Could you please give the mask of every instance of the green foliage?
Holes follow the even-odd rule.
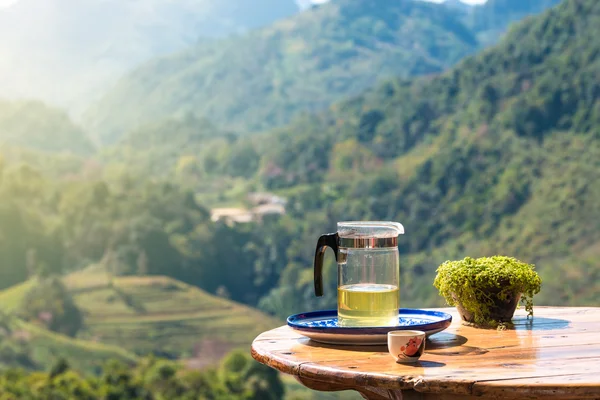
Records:
[[[79,371],[87,373],[93,373],[100,367],[103,362],[109,359],[114,359],[129,363],[135,362],[135,356],[117,347],[75,339],[51,332],[37,325],[29,324],[10,314],[0,313],[0,369],[20,367],[29,370],[46,370],[57,364],[62,358],[68,358],[71,366]]]
[[[231,353],[224,358],[218,371],[218,375],[226,388],[231,393],[249,399],[260,399],[271,400],[282,399],[284,392],[284,386],[280,380],[279,375],[274,369],[258,363],[251,359],[246,352],[240,350]]]
[[[73,124],[64,112],[47,106],[40,102],[12,102],[0,101],[0,145],[10,145],[58,153],[63,152],[88,155],[94,151],[94,146],[82,130]]]
[[[172,117],[142,126],[126,134],[116,146],[102,150],[102,158],[112,163],[119,163],[125,165],[131,173],[162,175],[173,172],[179,161],[186,157],[192,157],[195,163],[200,163],[208,149],[218,144],[231,145],[236,139],[235,135],[219,130],[206,120],[197,118],[190,113],[180,118]],[[217,171],[225,165],[227,160],[219,160],[218,166],[213,166]],[[196,180],[211,171],[198,170]]]
[[[24,340],[15,340],[19,327],[16,318],[13,316],[0,311],[0,367],[4,368],[9,367],[35,368],[37,365],[32,356],[30,348]]]
[[[525,303],[526,310],[531,317],[533,313],[533,296],[541,290],[541,280],[535,271],[534,266],[520,261],[514,258],[502,256],[475,258],[468,257],[459,261],[447,261],[438,267],[434,285],[448,304],[453,306],[459,304],[465,309],[474,315],[474,322],[479,325],[486,326],[494,326],[501,322],[510,322],[508,321],[495,321],[493,309],[497,301],[506,302],[521,294],[521,302]]]
[[[136,356],[119,346],[113,346],[106,344],[74,338],[51,332],[37,325],[17,321],[18,330],[26,336],[26,342],[32,359],[35,363],[35,369],[48,369],[62,358],[66,358],[73,369],[87,373],[94,373],[105,362],[110,359],[116,359],[126,363],[131,364],[136,361]],[[28,370],[32,367],[26,367]]]
[[[45,179],[34,169],[26,165],[11,165],[4,168],[0,177],[0,261],[0,288],[5,288],[22,281],[35,274],[44,272],[60,272],[63,267],[62,245],[57,235],[56,229],[51,220],[45,218]]]
[[[142,359],[135,368],[115,360],[108,360],[97,376],[86,376],[71,369],[67,360],[59,359],[48,373],[36,373],[26,374],[23,370],[13,369],[4,370],[0,374],[0,398],[5,399],[17,398],[34,400],[51,399],[66,399],[98,400],[102,399],[139,400],[184,400],[201,399],[224,400],[252,400],[267,399],[278,400],[283,398],[284,390],[277,371],[254,362],[248,354],[238,352],[228,356],[218,368],[199,371],[182,369],[180,364],[165,360],[153,358]]]
[[[71,297],[66,288],[59,278],[55,277],[51,277],[41,281],[31,288],[24,297],[21,304],[20,313],[28,320],[40,322],[50,330],[74,337],[83,325],[83,316]]]

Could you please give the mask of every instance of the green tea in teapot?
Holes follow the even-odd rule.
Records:
[[[394,326],[398,324],[399,297],[399,288],[395,285],[364,283],[340,286],[338,289],[338,324],[341,326]]]
[[[334,252],[338,268],[338,325],[345,327],[370,327],[397,326],[399,322],[399,291],[400,271],[398,243],[398,236],[404,233],[404,228],[400,223],[385,221],[351,221],[337,223],[337,232],[321,235],[317,242],[314,259],[314,284],[316,296],[323,296],[323,262],[326,250],[330,248]]]

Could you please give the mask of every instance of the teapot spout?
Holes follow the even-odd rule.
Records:
[[[395,222],[386,222],[385,225],[389,226],[389,228],[396,231],[397,235],[401,235],[405,233],[405,231],[403,225],[399,223]]]

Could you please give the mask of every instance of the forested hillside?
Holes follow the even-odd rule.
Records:
[[[28,101],[10,102],[0,100],[0,146],[6,147],[10,146],[25,149],[41,150],[54,153],[69,153],[83,155],[89,155],[95,152],[95,147],[82,129],[75,125],[63,111],[36,101]]]
[[[541,296],[548,304],[598,301],[595,284],[581,285],[581,278],[593,283],[600,272],[593,258],[598,254],[600,235],[598,199],[600,195],[600,43],[595,39],[600,33],[600,2],[572,0],[547,13],[517,26],[497,47],[468,59],[441,76],[413,81],[393,80],[353,100],[336,105],[327,112],[306,119],[257,141],[268,144],[261,162],[260,179],[267,188],[292,194],[290,209],[306,221],[329,221],[320,228],[331,230],[335,220],[362,219],[391,219],[403,222],[407,233],[401,240],[401,251],[405,256],[402,297],[405,306],[440,303],[430,286],[436,266],[445,259],[499,253],[510,254],[538,264],[547,285]],[[306,272],[296,263],[289,263],[280,285],[266,301],[283,303],[282,294],[310,293],[311,282],[286,278],[296,269]],[[302,240],[313,241],[317,232],[309,230]],[[307,255],[303,265],[311,265]]]
[[[91,163],[81,164],[79,171],[57,177],[55,172],[49,171],[55,165],[47,165],[44,171],[20,162],[0,166],[0,247],[0,257],[5,260],[0,271],[0,289],[23,281],[29,276],[59,274],[82,268],[97,262],[105,264],[114,275],[167,275],[201,287],[213,293],[222,286],[233,300],[254,304],[265,289],[262,285],[272,285],[272,270],[260,266],[269,255],[264,242],[270,238],[270,225],[256,223],[235,227],[212,222],[207,209],[197,203],[193,191],[165,177],[156,179],[152,176],[142,176],[126,169]],[[141,274],[138,263],[140,257],[147,259]],[[239,271],[239,259],[249,266]]]
[[[113,142],[127,130],[136,128],[139,123],[170,115],[192,112],[208,118],[221,127],[232,128],[241,132],[255,131],[286,123],[298,112],[318,110],[347,95],[357,93],[382,78],[399,75],[406,76],[439,72],[474,50],[478,45],[470,31],[461,23],[458,14],[441,5],[408,0],[380,2],[372,0],[336,0],[244,36],[216,42],[202,43],[180,53],[153,61],[139,68],[121,80],[87,115],[87,122],[91,130],[99,135],[104,142]]]
[[[233,147],[240,147],[235,144],[241,141],[238,134],[220,129],[209,121],[189,114],[182,117],[170,117],[147,124],[129,132],[114,146],[102,149],[100,153],[101,159],[111,164],[120,165],[143,175],[154,174],[164,176],[176,172],[193,174],[195,168],[190,165],[188,161],[197,166],[197,159],[206,159],[202,164],[202,169],[218,171],[221,166],[222,172],[228,172],[252,173],[253,168],[247,169],[249,165],[241,165],[237,167],[235,157],[225,157],[223,151],[231,151]],[[224,157],[227,161],[223,160],[218,165],[214,157]],[[254,163],[258,163],[258,154],[252,157]],[[246,164],[243,160],[237,159],[237,163]]]

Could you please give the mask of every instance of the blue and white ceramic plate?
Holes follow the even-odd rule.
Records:
[[[387,332],[395,330],[416,330],[423,331],[429,336],[444,330],[452,323],[452,316],[444,312],[414,309],[399,309],[398,325],[382,327],[338,327],[337,310],[318,311],[292,315],[287,318],[288,326],[315,341],[330,344],[357,345],[387,345]]]

